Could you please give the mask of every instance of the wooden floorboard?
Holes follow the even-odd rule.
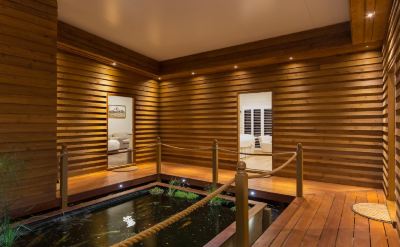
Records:
[[[295,198],[287,208],[262,235],[253,246],[257,247],[272,246],[319,246],[324,247],[341,246],[400,246],[399,239],[395,229],[391,224],[370,220],[354,214],[352,210],[352,205],[357,202],[371,202],[386,203],[383,191],[369,188],[310,181],[305,180],[304,185],[304,198]],[[138,164],[138,170],[127,172],[105,171],[69,178],[69,195],[73,196],[98,189],[126,184],[134,180],[138,180],[156,174],[155,163]],[[253,179],[249,181],[249,189],[292,196],[296,193],[295,179],[277,177],[260,179]],[[162,173],[175,177],[181,177],[208,182],[211,182],[211,169],[204,167],[164,163],[162,167]],[[219,169],[219,183],[225,183],[235,175],[235,171]]]

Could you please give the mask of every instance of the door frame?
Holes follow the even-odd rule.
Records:
[[[109,102],[109,96],[116,96],[127,97],[132,98],[132,155],[132,163],[130,164],[122,165],[115,168],[121,168],[134,165],[136,164],[136,153],[134,150],[136,147],[135,129],[136,121],[135,97],[132,95],[124,93],[121,93],[107,92],[106,99],[106,106],[107,132],[107,170],[109,169],[108,166],[108,146],[109,126],[108,108]]]
[[[237,117],[236,115],[237,121],[237,134],[236,149],[238,153],[236,159],[236,163],[240,161],[240,109],[240,96],[241,94],[262,93],[271,93],[271,103],[272,121],[271,119],[272,127],[272,153],[274,153],[274,131],[274,114],[275,116],[274,109],[274,92],[271,88],[270,90],[266,89],[254,89],[250,90],[246,90],[238,91],[237,94],[236,98],[237,106]],[[274,160],[272,156],[272,161],[271,165],[273,169]],[[252,169],[250,170],[259,171],[266,171],[264,170]]]

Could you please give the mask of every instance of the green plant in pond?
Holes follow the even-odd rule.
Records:
[[[167,195],[170,196],[174,196],[174,195],[177,190],[176,188],[173,188],[173,186],[179,186],[179,184],[180,184],[178,180],[174,179],[172,179],[171,181],[170,179],[169,185],[170,185],[168,189]]]
[[[187,192],[179,190],[178,190],[174,193],[174,197],[180,198],[183,199],[191,200],[195,200],[200,196],[196,194],[191,192]]]
[[[236,212],[236,206],[234,206],[229,209],[233,212]]]
[[[220,206],[224,204],[225,204],[229,203],[224,199],[221,198],[217,196],[215,197],[214,197],[209,201],[209,205],[212,206]],[[216,189],[212,186],[210,186],[207,190],[208,193],[211,193]]]
[[[209,205],[214,206],[220,206],[224,204],[225,202],[226,204],[226,200],[218,197],[215,197],[209,201]]]
[[[11,208],[12,204],[17,203],[18,197],[18,193],[15,193],[15,188],[18,184],[23,168],[23,162],[17,159],[15,155],[5,154],[0,154],[0,214],[3,215],[0,219],[0,246],[8,247],[13,245],[19,234],[18,231],[20,227],[19,226],[13,227],[11,223],[11,220],[8,215],[9,209]]]
[[[9,247],[13,246],[13,245],[15,241],[18,237],[18,229],[20,228],[13,228],[11,222],[9,218],[5,215],[2,219],[0,225],[0,246]]]
[[[158,187],[155,187],[151,189],[150,188],[149,193],[152,195],[160,195],[164,193],[164,190]]]

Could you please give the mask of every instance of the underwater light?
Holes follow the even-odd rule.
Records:
[[[184,184],[186,181],[186,179],[183,178],[182,181]]]
[[[123,184],[119,184],[119,188],[123,188]]]
[[[136,223],[133,219],[132,216],[126,216],[122,218],[124,219],[123,220],[126,224],[127,222],[127,228],[134,226]]]
[[[251,191],[250,194],[252,196],[254,196],[256,193],[253,191]]]

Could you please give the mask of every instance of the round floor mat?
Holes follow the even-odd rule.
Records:
[[[352,206],[352,210],[356,213],[360,215],[368,218],[371,219],[384,222],[391,223],[392,221],[390,217],[389,212],[386,205],[385,204],[371,203],[357,203]]]

